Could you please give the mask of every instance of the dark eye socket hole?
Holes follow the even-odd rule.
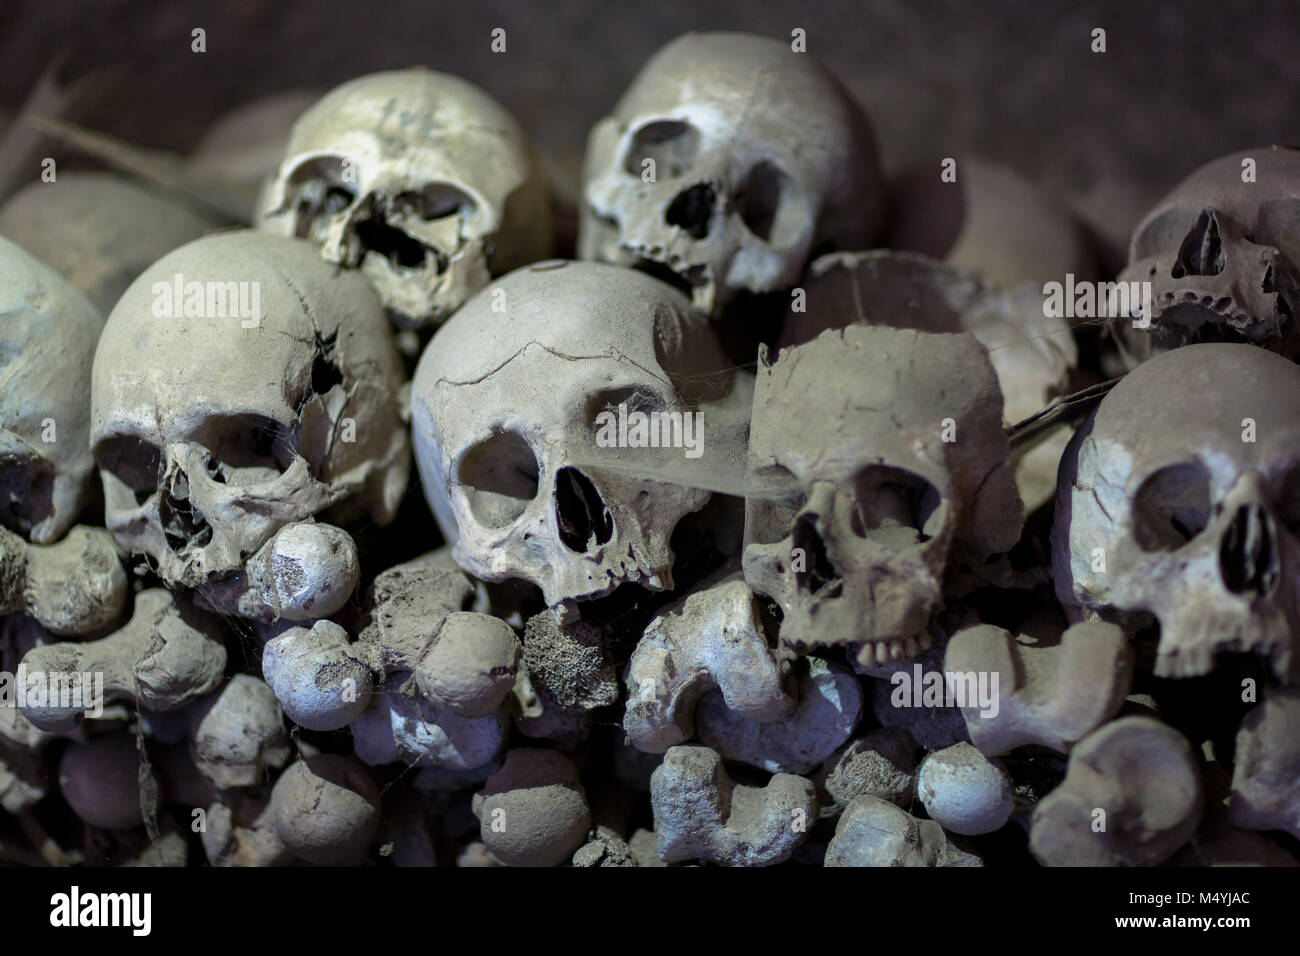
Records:
[[[294,435],[287,433],[280,424],[271,419],[254,415],[221,418],[209,421],[193,438],[204,446],[209,454],[207,469],[214,479],[222,480],[225,468],[272,468],[282,473],[290,467],[296,454],[297,444]]]
[[[1177,550],[1189,542],[1206,528],[1212,516],[1209,475],[1199,463],[1182,463],[1161,468],[1144,480],[1135,494],[1132,512],[1135,538],[1140,548],[1148,552]]]
[[[633,136],[624,160],[624,170],[631,175],[642,176],[644,159],[654,159],[656,179],[673,179],[682,175],[694,160],[700,148],[700,136],[698,130],[691,124],[681,121],[664,120],[648,123],[640,128]]]
[[[47,460],[31,457],[19,458],[0,458],[0,525],[25,536],[38,524],[53,512],[53,488],[55,475],[53,466]]]
[[[501,431],[473,446],[463,455],[456,470],[456,479],[465,494],[471,513],[483,526],[495,528],[506,527],[519,518],[538,493],[539,468],[536,457],[526,440],[515,432]]]
[[[94,447],[93,454],[97,467],[112,475],[136,493],[138,502],[156,490],[162,468],[162,453],[156,446],[137,436],[122,435],[105,438]]]
[[[763,544],[775,543],[788,535],[798,515],[806,505],[806,496],[796,476],[784,466],[767,464],[754,470],[746,504],[746,532],[754,543]]]
[[[394,202],[400,208],[413,208],[422,219],[432,221],[472,211],[476,205],[471,197],[453,185],[440,183],[429,183],[419,192],[401,193]]]
[[[295,211],[295,235],[300,238],[313,238],[322,219],[333,217],[350,207],[356,200],[356,190],[344,177],[349,167],[343,159],[336,157],[325,157],[302,163],[290,176],[288,182],[293,191]]]
[[[594,429],[597,425],[597,417],[602,413],[607,411],[617,415],[620,405],[626,404],[626,413],[639,412],[647,414],[666,411],[667,407],[663,397],[643,387],[635,386],[601,391],[592,394],[587,401],[587,419]]]
[[[779,248],[795,242],[805,230],[810,218],[805,195],[796,182],[770,161],[763,160],[751,168],[744,181],[733,197],[735,207],[749,231],[761,240]]]
[[[925,479],[906,470],[887,466],[871,466],[859,472],[854,481],[854,495],[856,507],[851,516],[850,525],[854,534],[866,538],[874,532],[895,528],[907,528],[916,532],[921,542],[930,540],[937,532],[941,517],[940,510],[941,498],[937,489]]]

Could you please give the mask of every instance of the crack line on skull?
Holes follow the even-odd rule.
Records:
[[[500,363],[472,379],[462,380],[454,380],[443,376],[433,382],[434,386],[445,385],[454,387],[479,384],[492,376],[523,355],[531,347],[537,347],[550,354],[567,361],[582,361],[598,359],[606,359],[628,364],[640,370],[665,385],[671,387],[671,380],[636,361],[620,351],[613,349],[603,353],[589,354],[570,354],[537,342],[529,342],[522,346]]]

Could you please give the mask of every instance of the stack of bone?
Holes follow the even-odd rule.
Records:
[[[769,866],[1294,865],[1300,842],[1300,388],[1294,310],[1300,303],[1300,152],[1258,147],[1199,168],[1142,219],[1120,279],[1152,283],[1149,319],[1075,322],[1044,310],[1044,283],[1115,278],[1066,207],[1004,167],[961,156],[883,174],[870,122],[830,73],[787,43],[740,34],[689,34],[663,47],[589,136],[577,216],[555,216],[543,166],[516,119],[471,83],[429,69],[378,72],[325,93],[295,91],[232,113],[191,157],[32,181],[0,209],[0,672],[102,676],[102,714],[37,696],[0,707],[0,863],[155,865]],[[131,149],[80,129],[76,143],[120,161]]]

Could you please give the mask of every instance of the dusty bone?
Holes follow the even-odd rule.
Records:
[[[1272,693],[1245,716],[1237,733],[1229,810],[1229,818],[1234,826],[1249,830],[1281,830],[1300,838],[1300,690],[1289,688]]]
[[[985,716],[978,702],[961,708],[972,744],[988,756],[1001,755],[1023,745],[1036,744],[1067,754],[1075,743],[1115,716],[1123,705],[1132,680],[1133,654],[1126,635],[1118,626],[1102,622],[1082,623],[1067,628],[1057,644],[1034,644],[1029,638],[1018,640],[1007,631],[989,624],[963,629],[950,637],[943,665],[946,673],[998,674],[998,713]]]
[[[169,587],[207,592],[223,613],[240,613],[239,598],[264,570],[254,556],[282,530],[292,545],[272,552],[271,576],[257,590],[277,592],[281,612],[300,600],[320,612],[336,601],[351,572],[350,543],[321,528],[290,533],[285,527],[318,517],[339,526],[366,518],[385,525],[395,513],[409,471],[400,360],[379,303],[362,278],[327,267],[309,244],[245,230],[204,237],[166,255],[135,281],[113,310],[98,344],[92,387],[92,444],[104,486],[106,524],[122,550],[145,559]],[[342,578],[333,589],[321,581],[301,592],[275,562],[288,558],[288,565],[314,555],[325,557]],[[262,600],[258,616],[272,618],[276,609]],[[141,352],[167,358],[141,367]]]
[[[1051,866],[1159,865],[1193,837],[1200,821],[1204,803],[1199,762],[1185,738],[1169,726],[1147,717],[1128,717],[1112,721],[1078,742],[1071,752],[1064,782],[1039,802],[1032,816],[1029,848],[1040,864]]]
[[[599,628],[582,621],[566,622],[559,609],[548,609],[530,618],[526,623],[523,644],[523,664],[526,668],[530,684],[546,704],[553,704],[566,711],[590,711],[613,703],[618,699],[620,687],[612,656],[606,645],[605,636]]]
[[[109,312],[132,281],[161,256],[213,229],[226,225],[227,221],[114,173],[60,172],[57,181],[31,183],[0,206],[0,233],[30,252],[69,281],[104,315]]]
[[[375,579],[368,598],[369,616],[355,647],[331,652],[363,661],[379,679],[397,672],[414,672],[415,685],[424,699],[451,714],[466,718],[487,717],[505,701],[514,686],[521,654],[520,641],[508,624],[488,614],[463,610],[475,595],[474,583],[457,568],[444,549],[386,570]]]
[[[372,697],[368,709],[350,725],[357,756],[367,764],[378,765],[400,761],[412,766],[446,768],[454,770],[472,770],[494,761],[505,745],[510,722],[503,706],[478,718],[463,717],[443,706],[416,695],[411,673],[399,672],[392,673]]]
[[[754,595],[742,579],[733,578],[684,596],[665,607],[649,624],[627,663],[623,680],[628,691],[623,724],[632,745],[640,750],[659,754],[676,744],[686,743],[694,734],[696,704],[707,691],[717,687],[729,709],[752,720],[773,720],[791,709],[794,700],[783,684],[790,665],[780,663],[769,648]]]
[[[790,712],[774,719],[760,721],[732,712],[719,691],[711,691],[703,696],[695,712],[695,723],[700,743],[717,751],[724,759],[738,761],[774,773],[804,774],[815,770],[849,739],[862,714],[863,696],[858,680],[848,668],[814,657],[806,657],[800,661],[796,679],[796,704]]]
[[[1258,147],[1218,157],[1193,172],[1149,210],[1131,234],[1127,267],[1119,275],[1119,281],[1152,283],[1151,326],[1140,333],[1162,345],[1175,346],[1202,341],[1246,341],[1294,358],[1300,342],[1295,316],[1300,297],[1300,244],[1296,238],[1300,209],[1300,153],[1285,147]],[[1243,182],[1243,160],[1252,159],[1256,177]]]
[[[480,292],[441,327],[421,358],[412,387],[413,431],[423,488],[459,566],[487,583],[519,578],[541,588],[548,606],[603,596],[629,582],[660,592],[673,588],[671,536],[682,517],[703,507],[711,497],[703,473],[715,462],[708,456],[686,458],[689,448],[609,447],[600,444],[600,416],[624,406],[703,424],[711,448],[741,439],[749,407],[734,400],[747,395],[747,378],[732,371],[711,328],[674,289],[639,272],[588,262],[543,262],[515,271]],[[668,481],[646,477],[668,473]]]
[[[677,284],[688,288],[696,307],[715,316],[740,291],[771,292],[794,284],[814,248],[858,249],[871,247],[884,215],[886,191],[871,124],[837,80],[806,55],[793,54],[782,41],[738,33],[691,33],[667,43],[645,65],[609,115],[590,131],[583,173],[579,257],[627,266],[650,265],[668,271]]]
[[[910,806],[916,794],[917,755],[920,749],[907,731],[900,727],[880,727],[846,744],[824,761],[820,770],[812,778],[822,798],[822,815],[840,812],[855,798],[864,794],[882,799],[901,807]]]
[[[944,569],[953,551],[979,561],[1010,548],[1019,536],[1022,510],[1008,461],[1009,445],[1002,429],[1002,397],[986,352],[972,336],[934,334],[876,326],[848,326],[781,353],[774,363],[760,362],[750,435],[749,470],[757,483],[771,482],[774,491],[747,499],[744,576],[755,592],[770,597],[782,608],[781,643],[790,653],[803,654],[829,647],[856,644],[858,664],[866,666],[913,657],[931,645],[927,625],[941,604]]]
[[[1078,362],[1078,350],[1067,319],[1044,316],[1042,290],[1034,284],[1005,289],[972,273],[915,253],[878,250],[825,255],[812,262],[803,283],[806,295],[798,311],[790,308],[783,321],[780,345],[786,347],[810,341],[825,330],[853,324],[880,325],[939,333],[970,332],[986,348],[1004,398],[1004,426],[1018,423],[1043,409],[1051,400],[1070,390],[1071,375]],[[1053,496],[1060,457],[1070,437],[1061,430],[1017,458],[1016,480],[1027,514]]]
[[[269,768],[281,768],[290,757],[289,741],[283,722],[283,716],[272,690],[267,684],[250,675],[236,674],[207,707],[197,721],[193,735],[193,744],[196,766],[202,774],[222,789],[250,786],[261,781]]]
[[[582,845],[591,826],[591,817],[586,795],[579,781],[577,768],[567,757],[555,751],[521,747],[510,751],[501,769],[488,778],[482,791],[473,796],[473,811],[480,821],[480,834],[484,845],[495,858],[509,866],[554,866],[566,861]]]
[[[469,82],[448,74],[419,68],[376,73],[353,79],[332,90],[303,112],[294,124],[280,166],[259,200],[258,227],[287,236],[305,236],[319,246],[325,261],[366,275],[398,327],[427,328],[439,324],[494,276],[547,256],[550,250],[550,207],[542,171],[522,128],[500,104]]]
[[[670,748],[650,779],[657,856],[668,863],[700,859],[726,866],[765,866],[784,862],[807,837],[819,811],[812,782],[791,774],[775,774],[763,788],[737,785],[727,773],[717,752],[705,747],[677,746]]]
[[[338,730],[358,719],[368,706],[375,679],[374,673],[343,627],[330,621],[317,621],[310,627],[292,627],[267,642],[263,649],[262,667],[264,676],[280,706],[289,718],[304,728],[321,731]]]
[[[170,711],[217,689],[222,679],[227,657],[219,621],[192,608],[182,607],[167,590],[151,589],[136,594],[134,614],[122,628],[104,639],[85,643],[56,643],[36,647],[22,659],[27,670],[55,674],[103,674],[104,702],[126,699],[151,710]],[[82,709],[48,701],[44,707],[26,706],[22,715],[39,728],[58,732],[73,727]]]
[[[331,754],[321,754],[296,761],[283,772],[273,788],[268,809],[275,834],[290,853],[299,859],[323,865],[358,865],[365,856],[381,822],[379,790],[366,769],[349,758]]]
[[[224,794],[220,801],[210,804],[206,809],[206,827],[200,834],[207,860],[213,867],[268,867],[289,865],[294,859],[276,832],[269,798],[257,799],[246,793]]]
[[[1052,537],[1053,569],[1058,599],[1077,620],[1088,610],[1136,627],[1151,613],[1160,621],[1160,638],[1154,672],[1161,677],[1192,677],[1210,673],[1220,652],[1251,653],[1268,659],[1279,678],[1287,681],[1300,672],[1295,635],[1300,632],[1300,548],[1286,529],[1292,520],[1291,490],[1299,460],[1291,438],[1300,409],[1300,369],[1284,358],[1254,346],[1220,343],[1191,345],[1155,356],[1124,377],[1076,434],[1062,462]]]
[[[91,370],[97,342],[104,324],[102,316],[71,283],[8,239],[0,238],[0,314],[6,317],[0,328],[0,491],[0,524],[39,544],[53,544],[69,529],[86,500],[94,467],[88,444]]]
[[[983,866],[981,859],[952,845],[940,825],[930,820],[918,820],[894,804],[870,795],[862,795],[855,798],[841,815],[825,855],[824,865],[830,867],[918,867]]]
[[[0,528],[0,614],[28,614],[50,633],[63,636],[81,635],[103,630],[119,619],[126,604],[127,580],[110,536],[101,529],[77,525],[56,545],[30,545],[8,529]]]
[[[592,839],[573,853],[572,864],[578,867],[636,867],[640,865],[636,855],[626,842],[613,830],[604,826],[598,826]]]
[[[307,521],[287,524],[279,530],[246,561],[244,573],[228,581],[220,580],[202,590],[202,597],[209,606],[250,619],[265,621],[310,621],[334,614],[344,606],[357,586],[360,572],[355,543],[347,532],[328,524]]]
[[[990,759],[969,743],[961,743],[929,754],[921,764],[917,778],[917,794],[929,817],[949,832],[965,835],[977,835],[997,831],[1008,821],[1015,807],[1014,783],[999,759]]]

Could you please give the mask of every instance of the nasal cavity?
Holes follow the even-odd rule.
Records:
[[[1233,593],[1262,596],[1272,593],[1280,577],[1279,561],[1272,521],[1267,512],[1259,506],[1251,504],[1239,507],[1222,540],[1219,558],[1222,578],[1227,588]]]
[[[826,589],[823,597],[837,597],[842,587],[841,577],[831,561],[822,538],[816,528],[816,516],[806,512],[797,518],[792,536],[792,542],[795,552],[791,558],[799,590],[816,595]]]
[[[1215,209],[1206,209],[1201,211],[1193,228],[1184,239],[1171,272],[1172,277],[1176,279],[1192,275],[1206,276],[1219,274],[1223,271],[1225,260],[1219,223]]]
[[[196,511],[188,499],[188,483],[183,476],[177,475],[173,483],[160,498],[159,515],[167,544],[174,553],[181,553],[191,546],[204,547],[212,541],[212,528],[201,514]]]
[[[571,551],[582,554],[609,541],[614,533],[612,517],[592,482],[575,468],[565,467],[557,473],[555,496],[557,522],[562,543]]]
[[[700,183],[685,190],[677,195],[669,206],[665,214],[665,221],[669,225],[678,227],[697,240],[707,238],[716,200],[715,191],[709,183]]]

